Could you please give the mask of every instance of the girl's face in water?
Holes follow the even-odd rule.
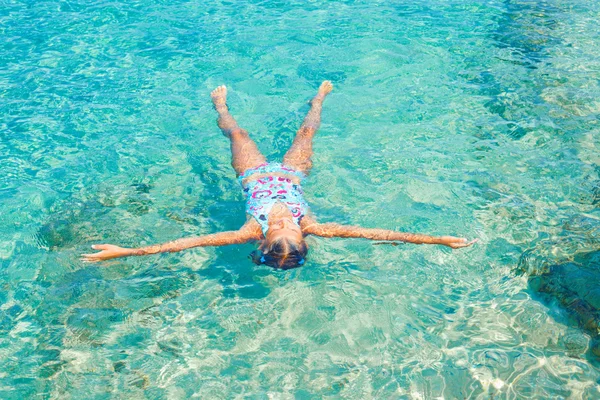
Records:
[[[276,220],[270,224],[265,239],[259,248],[259,252],[253,252],[253,261],[258,264],[265,264],[274,268],[286,270],[303,266],[306,255],[308,249],[305,242],[300,228],[289,218],[283,218]],[[257,255],[261,257],[256,259]]]
[[[268,248],[269,243],[283,239],[293,243],[302,243],[304,239],[302,232],[299,226],[293,222],[290,218],[282,218],[271,223],[265,237],[265,248]]]
[[[284,217],[275,219],[270,223],[263,242],[260,246],[258,252],[254,252],[253,261],[258,264],[265,264],[274,268],[285,270],[302,266],[304,262],[308,249],[301,230],[299,226],[292,221],[291,217]],[[255,256],[261,257],[255,260]]]

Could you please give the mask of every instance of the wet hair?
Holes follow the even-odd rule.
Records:
[[[264,254],[262,250],[263,246],[257,250],[253,251],[250,255],[250,257],[255,264],[260,265],[264,264],[277,269],[286,270],[301,267],[305,262],[305,258],[308,251],[308,247],[304,241],[300,243],[296,243],[285,238],[282,238],[269,243],[265,249],[268,252]]]

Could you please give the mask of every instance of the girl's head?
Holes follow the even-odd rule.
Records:
[[[280,221],[270,224],[265,239],[260,246],[258,250],[253,252],[251,256],[253,261],[258,265],[265,264],[275,268],[286,270],[299,267],[304,264],[308,249],[301,230],[296,224],[287,219],[283,219]]]
[[[305,263],[305,259],[308,249],[305,241],[295,242],[286,238],[281,238],[275,241],[271,242],[267,245],[263,245],[257,250],[251,253],[251,259],[258,265],[264,264],[274,268],[284,270],[296,268],[301,266]]]

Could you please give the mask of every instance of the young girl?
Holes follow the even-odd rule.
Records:
[[[325,81],[321,85],[316,96],[312,100],[310,109],[282,163],[268,162],[245,130],[241,129],[229,112],[226,103],[227,90],[225,86],[218,87],[210,95],[219,115],[218,125],[226,137],[230,138],[232,155],[232,166],[236,172],[246,198],[247,221],[239,230],[223,232],[196,237],[179,239],[171,242],[138,248],[124,248],[109,244],[93,245],[91,248],[102,251],[92,254],[84,254],[81,259],[92,262],[121,257],[146,255],[167,252],[175,252],[194,247],[219,246],[259,241],[259,249],[251,254],[255,264],[265,264],[278,269],[289,269],[304,265],[308,248],[304,238],[308,235],[327,237],[362,238],[384,241],[398,241],[419,244],[437,244],[455,248],[469,247],[477,240],[469,241],[463,238],[449,236],[435,237],[426,235],[340,225],[333,223],[318,223],[309,213],[309,208],[304,198],[301,183],[312,167],[312,140],[320,124],[320,117],[323,101],[333,88],[331,82]]]

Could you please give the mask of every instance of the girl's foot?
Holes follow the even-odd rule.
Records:
[[[230,137],[233,132],[240,129],[235,120],[230,114],[227,107],[226,103],[227,89],[225,85],[221,85],[215,89],[211,92],[211,98],[216,109],[219,115],[218,121],[218,125],[223,132],[226,137]]]
[[[322,83],[319,88],[317,94],[313,100],[321,100],[321,101],[332,91],[333,87],[332,82],[327,80]]]
[[[218,110],[223,107],[227,108],[226,103],[227,89],[225,85],[221,85],[215,89],[211,92],[211,98],[215,107]]]

